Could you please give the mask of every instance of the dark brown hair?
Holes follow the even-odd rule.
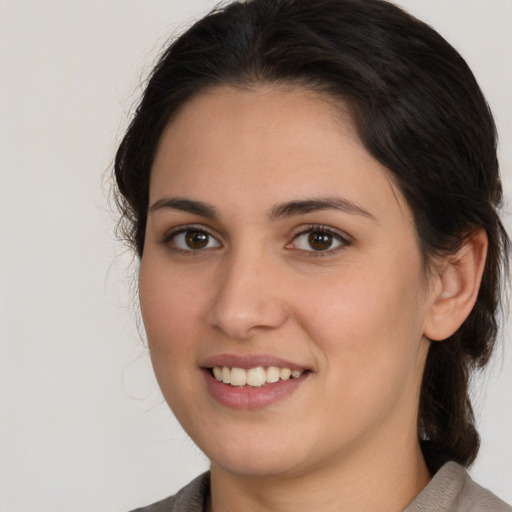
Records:
[[[250,0],[228,4],[204,17],[170,45],[154,68],[137,111],[120,145],[115,162],[115,175],[120,194],[118,198],[127,238],[142,257],[149,195],[149,179],[154,155],[163,129],[183,104],[207,88],[222,85],[250,87],[260,84],[295,84],[327,95],[348,107],[361,140],[368,152],[390,171],[414,214],[419,243],[426,263],[436,256],[453,254],[476,228],[484,228],[490,241],[482,284],[474,309],[459,330],[446,341],[431,343],[421,389],[418,434],[433,469],[438,461],[450,459],[469,466],[478,452],[479,442],[468,392],[470,373],[488,363],[496,338],[500,285],[508,260],[508,238],[497,213],[502,197],[496,152],[496,130],[490,110],[466,62],[436,31],[392,4],[382,0]]]

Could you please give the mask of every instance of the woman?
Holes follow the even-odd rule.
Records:
[[[211,469],[174,496],[140,511],[304,510],[374,510],[505,511],[511,507],[471,481],[464,468],[476,458],[479,443],[468,393],[471,371],[488,363],[496,336],[501,276],[507,261],[508,239],[497,214],[502,195],[498,171],[494,122],[478,85],[463,59],[434,30],[383,0],[254,0],[231,4],[206,16],[170,46],[155,68],[135,116],[119,148],[115,168],[126,232],[140,258],[139,295],[153,366],[165,399],[186,431],[211,461]]]

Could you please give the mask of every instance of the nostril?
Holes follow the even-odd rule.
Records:
[[[254,334],[263,330],[271,330],[279,327],[286,322],[287,314],[286,309],[277,301],[270,298],[252,296],[248,292],[245,297],[241,298],[238,296],[236,301],[233,297],[225,296],[212,305],[207,317],[209,324],[221,330],[232,339],[245,340],[250,339]]]

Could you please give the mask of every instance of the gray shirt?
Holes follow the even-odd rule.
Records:
[[[512,508],[494,495],[474,482],[463,467],[454,462],[448,462],[440,468],[426,487],[403,512],[512,512]],[[143,508],[137,509],[131,512],[204,512],[204,506],[209,493],[210,482],[208,473],[204,473],[183,488],[175,495]]]

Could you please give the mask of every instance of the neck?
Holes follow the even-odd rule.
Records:
[[[368,450],[366,454],[358,454],[340,461],[334,459],[331,464],[290,475],[280,476],[255,476],[241,475],[228,471],[212,463],[211,470],[211,496],[208,506],[208,512],[223,512],[233,510],[243,510],[247,512],[290,512],[298,510],[304,512],[321,510],[325,512],[359,512],[363,510],[370,512],[398,512],[403,510],[419,493],[428,483],[430,476],[417,440],[412,446],[392,446],[385,450]],[[402,451],[407,448],[407,457]]]

